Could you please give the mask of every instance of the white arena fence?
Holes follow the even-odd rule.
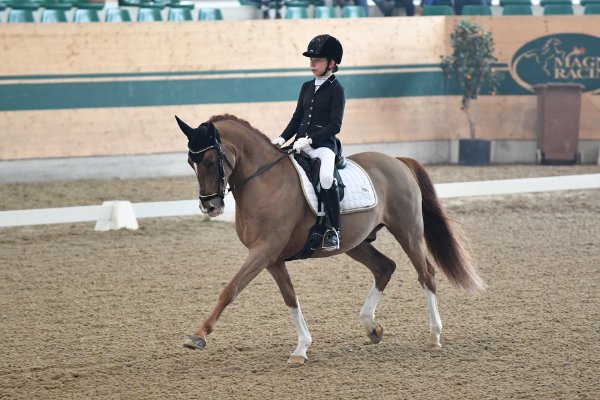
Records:
[[[137,219],[163,217],[201,215],[198,200],[183,200],[177,201],[134,203],[127,201],[106,201],[102,205],[73,207],[4,211],[0,211],[0,227],[8,227],[96,221],[95,231],[104,231],[124,228],[131,229],[139,229]],[[505,195],[513,194],[571,190],[596,189],[600,188],[600,174],[588,174],[586,175],[577,175],[467,182],[447,183],[435,185],[438,196],[442,198]],[[232,196],[226,196],[224,214],[211,220],[233,221],[235,216],[235,204]]]

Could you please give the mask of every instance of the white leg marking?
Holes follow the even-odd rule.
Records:
[[[429,289],[425,288],[428,306],[430,321],[430,330],[429,343],[434,346],[441,347],[440,340],[442,329],[442,324],[438,308],[436,297]]]
[[[310,334],[306,323],[303,317],[302,313],[298,299],[297,300],[297,308],[288,307],[288,313],[292,316],[298,335],[298,344],[296,349],[292,354],[292,356],[300,356],[307,359],[306,351],[312,342],[312,338]]]
[[[376,288],[375,283],[370,291],[360,312],[359,317],[368,334],[370,334],[376,327],[375,322],[375,310],[382,296],[382,292]]]

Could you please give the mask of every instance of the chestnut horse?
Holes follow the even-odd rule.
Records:
[[[241,241],[250,251],[239,271],[220,293],[216,306],[198,330],[186,339],[184,346],[191,349],[203,349],[207,338],[223,311],[260,272],[267,269],[277,284],[297,330],[298,344],[288,361],[294,364],[304,364],[307,359],[307,350],[312,341],[285,263],[303,248],[316,217],[305,198],[296,172],[289,155],[274,147],[268,138],[245,121],[228,114],[214,117],[197,128],[192,128],[176,117],[178,124],[188,139],[188,162],[196,174],[199,187],[201,211],[214,218],[223,212],[227,184],[236,200],[235,229]],[[453,231],[426,171],[417,161],[407,158],[394,158],[377,152],[365,152],[348,157],[361,166],[371,178],[378,201],[376,206],[365,211],[347,214],[341,217],[342,240],[340,250],[332,252],[316,251],[313,258],[325,257],[345,253],[368,268],[374,276],[374,283],[358,316],[371,341],[376,344],[382,339],[383,327],[375,320],[375,309],[396,267],[393,261],[378,251],[373,245],[378,231],[385,226],[400,244],[412,262],[425,293],[429,312],[430,328],[428,343],[434,349],[441,348],[440,339],[442,325],[436,300],[435,271],[429,253],[451,283],[470,292],[484,290],[484,284]]]

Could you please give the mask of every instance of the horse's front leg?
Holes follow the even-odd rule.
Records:
[[[288,307],[288,313],[292,316],[298,335],[298,343],[296,348],[288,360],[288,363],[295,365],[303,365],[307,360],[307,351],[312,342],[312,338],[305,321],[290,277],[284,262],[279,262],[267,268],[276,282],[280,290],[285,302]]]
[[[191,349],[203,349],[206,345],[206,338],[213,330],[214,326],[219,318],[223,311],[263,269],[274,262],[276,257],[267,249],[261,248],[259,249],[251,250],[248,257],[238,272],[234,277],[225,287],[221,292],[215,307],[208,317],[194,334],[188,337],[185,342],[184,346]]]

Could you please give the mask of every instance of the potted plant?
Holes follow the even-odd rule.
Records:
[[[476,129],[471,110],[471,101],[477,99],[483,87],[490,87],[491,94],[495,95],[499,82],[499,77],[492,67],[497,60],[494,54],[494,43],[490,32],[485,31],[480,25],[473,21],[467,20],[459,20],[455,26],[451,36],[451,42],[454,53],[450,56],[442,56],[441,67],[447,79],[455,77],[462,91],[461,110],[465,112],[468,122],[470,139],[460,139],[459,144],[459,160],[460,164],[475,165],[490,164],[490,140],[476,139]]]

